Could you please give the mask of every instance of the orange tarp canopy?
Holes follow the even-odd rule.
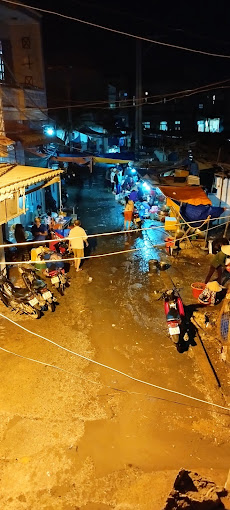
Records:
[[[86,157],[66,156],[60,156],[58,157],[52,157],[51,159],[52,161],[63,162],[69,162],[76,163],[80,165],[82,164],[82,165],[87,163],[90,161],[90,157]]]
[[[190,204],[195,206],[202,205],[211,205],[211,202],[202,188],[198,186],[194,187],[190,186],[179,187],[173,186],[160,186],[159,188],[164,195],[176,201]]]

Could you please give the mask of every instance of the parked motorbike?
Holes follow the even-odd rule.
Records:
[[[132,220],[135,227],[135,228],[140,229],[142,225],[142,219],[141,219],[138,211],[136,207],[134,207],[133,215]]]
[[[33,318],[37,319],[41,317],[41,312],[38,300],[34,292],[32,292],[26,288],[19,288],[14,286],[12,282],[8,279],[6,269],[0,271],[0,298],[4,304],[4,305],[17,313],[24,313],[28,315]]]
[[[32,292],[37,292],[37,299],[39,300],[39,304],[43,307],[53,312],[55,311],[55,305],[56,299],[48,288],[45,281],[37,277],[35,268],[27,268],[24,266],[18,268],[24,282],[27,288]]]
[[[65,256],[65,258],[69,256],[70,255],[69,250],[69,245],[68,241],[62,241],[63,237],[62,235],[58,233],[53,230],[51,230],[51,236],[53,241],[49,243],[49,246],[50,250],[55,251],[60,254]]]
[[[161,293],[160,299],[164,299],[164,309],[169,332],[170,337],[173,342],[177,347],[179,352],[183,341],[187,342],[189,339],[189,333],[188,335],[189,328],[187,322],[185,318],[185,313],[183,303],[181,297],[179,293],[179,289],[175,286],[170,276],[167,275],[166,272],[170,267],[170,265],[163,261],[154,260],[148,262],[151,262],[150,266],[159,272],[163,272],[162,277],[166,290]]]
[[[45,260],[47,268],[44,273],[47,277],[51,278],[51,282],[59,292],[62,295],[64,295],[65,288],[70,286],[70,280],[65,271],[64,267],[64,263],[62,260],[60,255],[51,251],[46,249],[42,251],[39,257],[41,260]]]
[[[61,295],[64,295],[65,288],[70,286],[70,280],[65,271],[64,268],[50,269],[46,268],[48,269],[45,272],[45,276],[51,278],[51,282]]]
[[[180,341],[181,331],[180,327],[185,315],[183,303],[178,290],[175,287],[162,293],[162,299],[164,299],[164,309],[167,323],[170,337],[174,344],[178,345]],[[188,338],[184,338],[185,341]]]

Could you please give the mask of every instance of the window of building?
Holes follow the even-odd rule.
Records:
[[[22,48],[26,49],[30,49],[31,48],[31,44],[30,37],[22,37],[21,42],[22,40]]]
[[[168,129],[167,121],[161,121],[160,124],[160,130],[165,131],[169,130]]]
[[[110,103],[109,107],[110,105],[110,108],[115,108],[116,106],[116,104],[114,103]]]
[[[201,102],[199,105],[199,109],[203,109],[203,104]]]
[[[199,120],[201,121],[197,121],[198,131],[199,132],[204,132],[205,130],[205,121],[203,120]]]
[[[179,131],[181,127],[180,125],[180,121],[175,121],[175,130]]]
[[[142,122],[143,128],[146,129],[150,129],[150,121],[145,121],[147,122]]]
[[[31,76],[25,76],[25,85],[33,86],[33,77]]]
[[[197,121],[198,131],[198,132],[202,132],[219,133],[220,131],[220,118],[216,118],[212,119],[208,119],[202,120]]]
[[[213,95],[213,104],[215,104],[216,97],[217,96]]]
[[[2,44],[1,40],[0,42],[0,81],[4,81],[5,77],[5,69],[3,57]]]
[[[24,57],[23,61],[23,65],[29,69],[31,69],[32,65],[32,62],[30,57],[29,55],[25,57]]]

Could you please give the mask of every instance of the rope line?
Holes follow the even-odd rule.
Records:
[[[84,377],[79,374],[77,374],[62,368],[56,365],[47,363],[42,361],[24,356],[4,348],[0,346],[0,350],[1,350],[7,353],[28,361],[34,362],[42,365],[46,367],[53,368],[83,380],[91,383],[95,385],[110,389],[117,392],[126,393],[130,395],[134,395],[143,396],[150,400],[150,399],[154,399],[172,403],[188,407],[195,409],[203,410],[203,408],[185,403],[180,402],[173,400],[171,400],[146,393],[132,391],[121,388],[114,387],[110,385],[106,385],[101,383],[97,381],[94,381],[84,376]],[[212,410],[207,409],[207,412],[214,412],[225,416],[228,414],[220,412],[216,410]],[[98,396],[103,396],[102,394]]]
[[[81,23],[90,26],[121,35],[135,39],[144,41],[152,43],[161,46],[173,48],[194,53],[199,54],[216,57],[230,59],[230,55],[227,55],[209,52],[194,49],[160,41],[145,37],[140,36],[119,30],[118,30],[91,22],[57,12],[42,8],[36,7],[13,0],[1,0],[5,3],[11,4],[41,12],[54,15],[62,18],[67,19]]]
[[[228,411],[230,411],[230,408],[217,404],[185,394],[181,392],[157,385],[132,376],[124,372],[104,364],[71,350],[43,336],[28,329],[9,318],[4,315],[0,312],[0,316],[28,333],[33,335],[46,341],[67,352],[87,361],[101,367],[111,371],[119,374],[129,379],[142,384],[170,393],[182,396],[183,397],[215,407]]]
[[[21,243],[16,243],[0,244],[0,248],[9,248],[23,246],[35,245],[47,244],[56,242],[60,242],[69,241],[75,239],[84,239],[86,236],[75,236],[70,238],[66,237],[48,240],[32,241],[28,241]],[[160,229],[164,229],[163,225],[154,225],[150,227],[142,227],[137,229],[125,230],[116,231],[100,233],[92,234],[87,235],[87,239],[91,238],[116,235],[138,232],[148,230]],[[207,219],[195,220],[188,222],[179,222],[174,225],[178,226],[185,225],[189,225],[195,223],[199,223],[204,224],[209,221],[216,221],[220,219],[225,219],[230,218],[230,215],[226,216],[220,216],[215,218]],[[216,225],[215,228],[216,228],[222,225]],[[209,231],[210,230],[215,227],[210,227]],[[224,224],[226,223],[221,223]]]
[[[146,249],[146,245],[141,247],[125,250],[118,251],[95,255],[91,255],[82,257],[74,257],[46,260],[39,260],[31,261],[33,260],[26,261],[22,261],[0,262],[0,266],[11,265],[11,266],[16,265],[37,264],[54,263],[67,262],[77,260],[82,260],[87,259],[98,258],[126,253],[138,251]],[[164,243],[154,245],[152,244],[147,248],[150,249],[165,247]],[[194,233],[185,236],[184,240],[194,236]],[[212,230],[221,226],[216,224],[216,226],[210,227],[209,230]],[[130,231],[123,231],[126,233],[137,232],[137,230]],[[220,224],[223,226],[229,223],[229,221]],[[180,241],[179,237],[176,241]],[[147,228],[143,230],[150,230]],[[105,234],[110,235],[109,232]],[[155,227],[158,228],[163,228],[161,227]],[[120,233],[119,231],[115,233]],[[22,244],[24,243],[20,243],[20,245]],[[150,239],[149,240],[151,243]],[[171,239],[174,240],[176,239]]]
[[[147,248],[145,247],[147,246],[142,246],[142,247],[125,250],[123,250],[115,252],[111,252],[102,254],[86,256],[82,257],[74,257],[46,260],[41,260],[31,261],[33,260],[25,261],[4,262],[0,262],[0,265],[13,265],[34,264],[55,263],[74,261],[72,260],[81,260],[88,259],[97,258],[116,255],[120,254],[125,253],[133,252],[142,250]],[[153,245],[146,247],[149,249],[155,248],[159,248],[165,246],[164,242],[163,244]]]

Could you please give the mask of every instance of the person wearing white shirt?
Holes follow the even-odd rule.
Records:
[[[84,256],[84,242],[88,247],[87,235],[85,231],[81,226],[81,224],[80,220],[75,220],[74,223],[74,227],[70,230],[69,239],[69,246],[71,247],[74,254],[75,261],[75,268],[77,273],[80,269],[81,271],[80,266],[81,260]]]
[[[110,176],[111,184],[112,192],[114,192],[114,188],[115,184],[114,180],[115,174],[115,170],[116,169],[112,168]]]

